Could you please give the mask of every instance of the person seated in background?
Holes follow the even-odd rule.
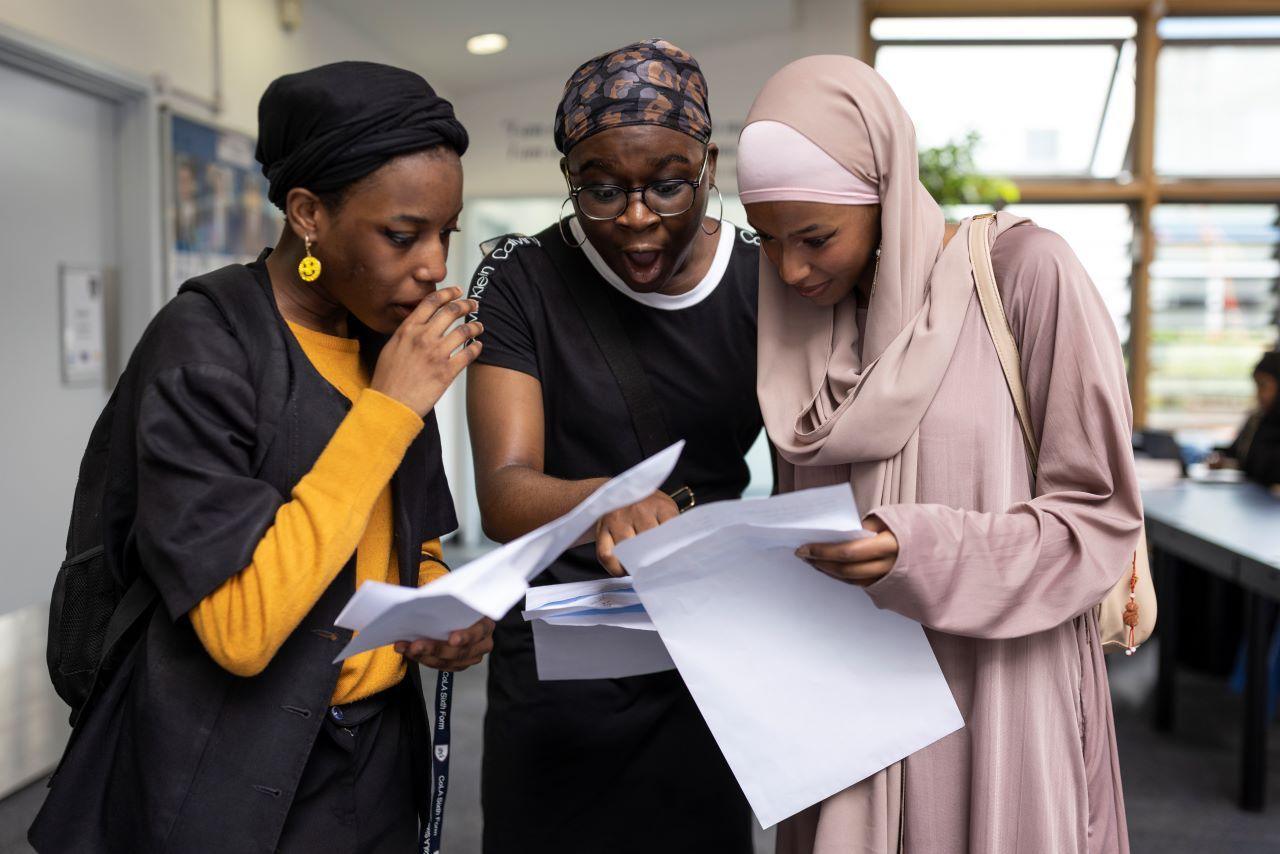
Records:
[[[1238,468],[1251,480],[1267,486],[1280,483],[1280,407],[1276,404],[1280,395],[1280,350],[1274,350],[1263,355],[1253,373],[1258,405],[1245,422],[1233,442],[1227,447],[1217,449],[1208,462],[1211,468]]]

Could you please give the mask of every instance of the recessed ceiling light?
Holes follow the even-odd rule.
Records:
[[[508,39],[505,35],[498,33],[486,33],[471,37],[467,40],[466,47],[469,52],[476,55],[490,55],[500,53],[508,47]]]

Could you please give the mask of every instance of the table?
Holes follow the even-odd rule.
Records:
[[[1280,598],[1280,498],[1254,484],[1201,483],[1187,481],[1171,486],[1143,490],[1148,541],[1152,549],[1159,612],[1156,631],[1160,639],[1155,712],[1156,728],[1167,732],[1173,728],[1178,629],[1175,573],[1178,560],[1185,561],[1241,587],[1245,595],[1246,678],[1241,769],[1241,805],[1244,810],[1261,811],[1265,805],[1268,673],[1268,635]]]

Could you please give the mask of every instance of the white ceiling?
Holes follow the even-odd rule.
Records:
[[[790,29],[793,23],[793,0],[511,0],[312,0],[382,45],[401,62],[423,73],[435,87],[453,96],[514,81],[553,75],[568,76],[579,63],[604,51],[644,38],[662,36],[689,50]],[[501,32],[510,38],[509,49],[494,56],[472,56],[464,50],[468,37],[485,32]]]

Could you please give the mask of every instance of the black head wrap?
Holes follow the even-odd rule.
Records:
[[[270,84],[259,102],[259,133],[256,156],[269,183],[269,199],[283,210],[288,191],[297,186],[319,193],[336,191],[369,174],[394,157],[443,144],[463,155],[468,145],[468,134],[455,116],[450,102],[438,96],[424,78],[411,71],[375,63],[346,61],[280,77]]]

